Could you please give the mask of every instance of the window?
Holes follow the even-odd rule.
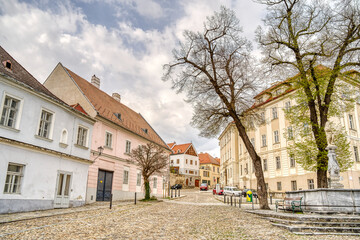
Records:
[[[278,96],[281,94],[281,89],[278,89],[278,91],[277,89],[275,93],[277,97]]]
[[[197,165],[197,161],[195,161],[195,165]]]
[[[273,119],[277,119],[278,117],[277,112],[277,108],[275,107],[271,109],[273,110],[272,111]]]
[[[292,191],[298,190],[297,189],[297,182],[295,181],[291,181],[291,187]]]
[[[264,171],[267,171],[268,170],[267,159],[264,159],[263,162]]]
[[[171,160],[170,163],[173,164],[174,162],[174,160]]]
[[[194,164],[193,163],[193,160],[190,160],[190,165]]]
[[[262,147],[266,147],[266,135],[262,135]]]
[[[186,164],[188,164],[188,159],[186,159]]]
[[[255,139],[253,138],[251,138],[251,143],[255,149]]]
[[[295,158],[293,154],[291,154],[290,157],[290,167],[293,168],[295,167]]]
[[[276,158],[276,169],[281,169],[281,163],[280,158],[278,155]]]
[[[217,173],[219,173],[219,167],[217,167]]]
[[[355,146],[352,148],[354,149],[354,153],[355,161],[358,162],[359,162],[359,159],[358,148],[359,147]]]
[[[291,102],[289,101],[287,102],[285,102],[285,108],[286,112],[290,111],[291,106]]]
[[[261,112],[260,115],[260,124],[264,124],[265,122],[265,112]]]
[[[215,167],[213,165],[213,172],[215,172]]]
[[[309,179],[307,180],[308,184],[308,189],[314,189],[314,180],[313,179]]]
[[[157,187],[157,179],[155,176],[153,179],[153,188],[156,189]]]
[[[246,163],[245,174],[248,174],[248,163]]]
[[[275,132],[274,130],[274,143],[279,143],[279,133],[277,129]]]
[[[290,126],[287,128],[288,138],[289,140],[293,139],[293,131],[292,126]]]
[[[179,159],[178,160],[177,158],[176,163],[179,164]]]
[[[110,132],[106,132],[105,146],[109,148],[113,147],[112,146],[112,134]]]
[[[86,128],[79,126],[78,128],[77,145],[84,146],[84,147],[87,146],[87,136],[88,130]]]
[[[4,189],[4,193],[13,194],[11,193],[20,194],[20,190],[21,182],[23,175],[23,173],[24,165],[9,163],[8,166],[5,184]]]
[[[351,129],[355,129],[353,117],[353,115],[349,115],[349,128]]]
[[[241,164],[240,169],[240,174],[242,177],[243,173],[243,169]]]
[[[281,182],[277,182],[277,190],[280,191],[282,190],[282,186]]]
[[[43,110],[42,110],[39,127],[38,133],[38,137],[39,136],[46,138],[50,138],[51,123],[52,123],[53,114],[47,111]]]
[[[124,184],[128,184],[129,172],[128,170],[124,170],[123,183]]]
[[[137,184],[135,185],[140,186],[141,186],[141,177],[142,177],[141,173],[137,173]]]
[[[5,96],[4,102],[1,115],[0,124],[1,125],[13,128],[16,128],[16,124],[18,112],[19,112],[20,104],[20,100],[7,96]]]
[[[126,143],[126,149],[125,153],[130,154],[131,148],[131,141],[127,140]]]

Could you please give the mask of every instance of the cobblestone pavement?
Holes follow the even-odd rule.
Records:
[[[341,236],[310,236],[304,237],[295,235],[285,230],[273,226],[267,221],[255,215],[247,213],[240,209],[223,204],[213,196],[211,192],[183,191],[180,193],[187,196],[179,199],[160,202],[141,202],[136,205],[130,204],[117,204],[112,209],[95,207],[60,215],[0,224],[0,239],[345,239]],[[347,236],[346,239],[356,239]]]

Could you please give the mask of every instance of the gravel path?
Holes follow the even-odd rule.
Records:
[[[104,208],[72,213],[50,217],[0,224],[0,239],[345,239],[340,236],[311,236],[304,237],[295,235],[285,230],[273,226],[267,221],[255,215],[244,212],[240,209],[221,204],[208,192],[201,193],[193,191],[186,192],[182,192],[186,197],[175,200],[161,202],[141,203],[134,205],[117,205],[112,209]],[[359,238],[346,237],[346,239],[357,239]]]

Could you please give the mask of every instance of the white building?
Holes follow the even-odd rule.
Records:
[[[90,153],[91,136],[94,120],[84,113],[78,104],[75,109],[61,101],[41,84],[7,53],[4,49],[0,47],[0,168],[0,213],[27,211],[75,206],[81,205],[85,203],[86,190]]]
[[[185,176],[185,186],[199,186],[200,177],[199,174],[199,158],[197,153],[192,143],[181,144],[177,145],[175,141],[174,143],[168,143],[169,148],[172,150],[172,154],[170,156],[170,165],[175,171],[177,173]]]

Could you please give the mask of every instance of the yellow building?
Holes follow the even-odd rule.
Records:
[[[201,183],[207,183],[209,187],[215,187],[216,183],[220,183],[220,159],[216,158],[213,158],[210,154],[206,153],[200,153],[199,155],[198,153],[200,165],[200,171]]]
[[[254,107],[255,111],[259,111],[261,118],[261,123],[255,125],[252,129],[247,131],[249,138],[262,160],[262,164],[266,185],[270,191],[279,192],[294,190],[303,190],[316,188],[317,184],[316,173],[304,170],[300,165],[296,163],[294,158],[289,156],[287,149],[292,140],[287,140],[284,134],[292,134],[292,128],[289,123],[285,118],[285,114],[283,110],[295,104],[295,100],[289,97],[295,93],[289,81],[285,81],[274,85],[255,96],[255,103]],[[236,186],[240,188],[249,188],[253,189],[257,188],[256,178],[254,172],[252,161],[239,135],[234,123],[230,123],[219,137],[221,164],[220,170],[221,174],[221,182],[222,186]],[[360,146],[360,102],[358,101],[351,112],[346,113],[340,118],[333,118],[329,121],[340,122],[345,127],[350,144],[354,165],[347,171],[341,173],[341,183],[347,188],[360,188],[360,163],[358,150]]]

